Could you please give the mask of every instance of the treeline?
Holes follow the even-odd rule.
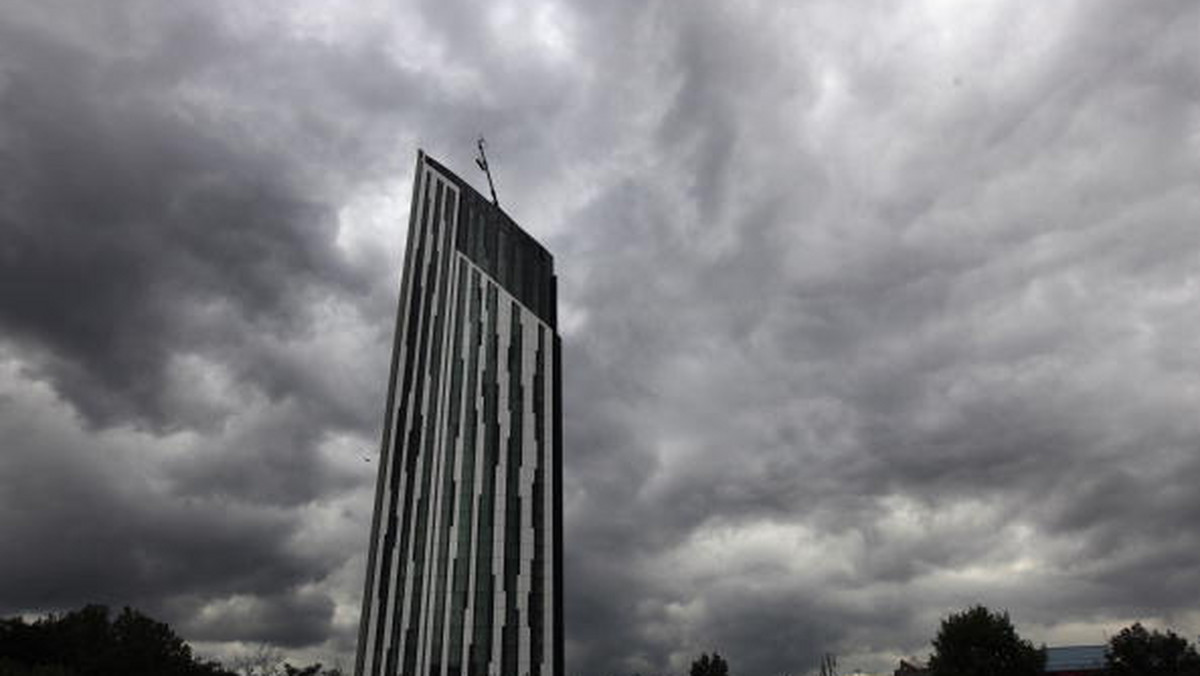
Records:
[[[276,652],[262,650],[230,668],[216,661],[196,658],[189,646],[167,625],[128,607],[112,618],[106,606],[88,605],[81,609],[28,622],[22,618],[0,619],[0,676],[343,676],[338,669],[323,669],[320,663],[298,668],[283,661]]]
[[[1036,676],[1045,672],[1045,647],[1035,648],[1031,642],[1020,637],[1013,626],[1007,612],[994,612],[981,605],[951,615],[943,621],[933,643],[934,651],[930,658],[928,672],[932,676]],[[1108,676],[1200,676],[1200,656],[1195,645],[1171,631],[1148,630],[1138,622],[1110,637],[1105,650],[1105,669],[1094,674]]]
[[[926,666],[907,662],[893,673],[914,676],[1041,676],[1046,673],[1046,648],[1036,646],[1019,635],[1006,612],[995,612],[980,604],[944,618],[932,643],[933,651]],[[1107,641],[1104,652],[1104,665],[1100,670],[1090,669],[1071,673],[1099,676],[1200,676],[1200,648],[1172,631],[1149,630],[1138,622],[1121,630]],[[691,664],[689,676],[729,676],[730,666],[719,654],[703,655]],[[827,653],[823,655],[818,666],[811,672],[821,676],[840,676],[836,656]]]

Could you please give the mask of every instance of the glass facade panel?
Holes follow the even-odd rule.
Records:
[[[552,258],[548,252],[505,214],[480,195],[464,192],[462,200],[465,216],[461,225],[467,230],[456,239],[458,249],[490,276],[525,307],[553,328],[555,324],[555,315],[550,288],[555,285]]]

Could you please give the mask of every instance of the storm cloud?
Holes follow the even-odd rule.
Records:
[[[828,651],[847,669],[890,670],[900,656],[925,654],[940,617],[973,602],[1009,609],[1021,633],[1039,643],[1095,643],[1134,619],[1200,633],[1200,351],[1200,62],[1194,57],[1200,10],[1186,2],[908,4],[771,3],[367,2],[345,5],[17,1],[0,9],[0,579],[0,613],[43,612],[95,601],[135,605],[169,621],[208,655],[233,655],[267,642],[301,659],[350,662],[356,633],[387,364],[416,147],[470,178],[475,137],[485,133],[502,205],[556,255],[564,352],[567,657],[570,674],[681,673],[699,652],[721,651],[737,674],[805,673]]]

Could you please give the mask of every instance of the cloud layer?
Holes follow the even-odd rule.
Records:
[[[925,653],[940,616],[975,601],[1010,609],[1021,631],[1039,643],[1092,642],[1135,618],[1196,634],[1200,503],[1200,358],[1192,347],[1200,325],[1200,70],[1192,45],[1200,14],[1190,3],[1067,3],[1039,9],[997,0],[964,8],[934,1],[902,5],[658,3],[356,3],[356,7],[125,2],[99,10],[84,2],[19,3],[0,10],[0,509],[0,611],[38,612],[97,600],[155,611],[214,655],[266,641],[305,657],[348,660],[355,638],[382,400],[413,155],[418,144],[468,176],[475,135],[487,133],[502,202],[557,255],[565,347],[568,662],[570,674],[681,673],[700,651],[720,650],[739,674],[803,673],[832,651],[846,669],[889,670],[900,655]]]

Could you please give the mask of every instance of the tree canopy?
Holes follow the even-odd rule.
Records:
[[[166,625],[127,607],[111,621],[107,606],[89,605],[60,616],[52,615],[29,624],[22,618],[0,620],[0,672],[6,675],[105,676],[118,673],[127,676],[236,676],[216,663],[194,659],[189,646]]]
[[[690,671],[690,676],[729,676],[729,671],[728,664],[718,653],[714,652],[711,657],[706,652],[692,663]]]
[[[1157,630],[1149,631],[1138,622],[1120,631],[1110,639],[1106,652],[1108,669],[1112,676],[1200,676],[1200,654],[1188,641],[1169,630],[1162,632]]]
[[[934,652],[930,659],[929,668],[933,676],[1034,676],[1042,673],[1045,656],[1044,651],[1036,648],[1017,634],[1006,612],[995,613],[980,604],[961,612],[952,614],[942,622],[939,632],[933,642]]]
[[[324,669],[320,663],[305,667],[295,667],[285,661],[279,651],[263,647],[230,670],[215,661],[200,660],[194,657],[190,648],[169,626],[128,607],[111,620],[109,609],[101,605],[89,605],[62,615],[52,615],[30,622],[22,618],[0,619],[0,676],[342,676],[340,669]]]

